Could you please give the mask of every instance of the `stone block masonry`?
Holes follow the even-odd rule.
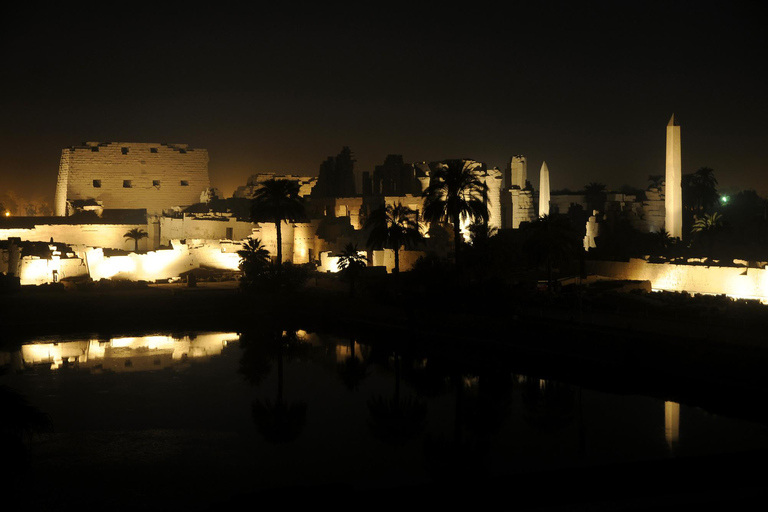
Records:
[[[92,199],[102,202],[104,208],[115,209],[146,209],[148,215],[161,215],[164,210],[192,205],[200,201],[200,194],[210,187],[208,168],[208,152],[204,149],[191,149],[185,144],[137,143],[113,142],[109,143],[88,142],[81,146],[73,146],[62,151],[55,198],[55,216],[67,216],[67,201]]]

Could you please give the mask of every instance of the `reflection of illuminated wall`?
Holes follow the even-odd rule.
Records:
[[[352,351],[349,343],[340,343],[336,345],[336,362],[342,362],[348,359],[352,356]],[[360,344],[354,341],[355,353],[355,358],[361,361],[364,361]]]
[[[679,440],[680,418],[680,407],[679,403],[667,401],[665,404],[665,437],[671,451],[676,447]]]
[[[654,289],[669,291],[684,291],[694,293],[721,294],[742,298],[756,298],[764,301],[768,300],[768,270],[764,268],[728,267],[697,265],[679,265],[663,263],[650,263],[641,259],[630,259],[630,262],[609,262],[587,261],[587,272],[620,280],[646,280],[651,282]]]
[[[176,365],[191,359],[201,359],[218,355],[228,343],[240,339],[237,333],[205,333],[190,337],[186,336],[179,338],[163,335],[115,338],[108,341],[84,340],[53,343],[33,343],[23,345],[21,349],[22,364],[26,366],[46,364],[50,364],[52,369],[56,369],[65,363],[74,364],[82,368],[99,369],[118,372],[155,370]]]

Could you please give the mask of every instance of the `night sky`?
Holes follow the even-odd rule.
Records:
[[[616,189],[625,184],[646,188],[648,175],[664,173],[665,126],[673,112],[682,127],[683,173],[712,166],[723,190],[755,189],[768,195],[768,123],[766,32],[758,2],[615,2],[539,3],[523,7],[508,2],[503,13],[487,7],[436,11],[376,7],[306,11],[296,4],[282,10],[229,8],[226,3],[201,11],[123,4],[121,9],[82,5],[35,10],[29,6],[2,20],[0,100],[0,195],[15,195],[18,201],[52,202],[61,149],[84,141],[159,142],[184,143],[209,150],[211,183],[227,197],[254,172],[271,172],[316,175],[321,161],[349,145],[357,157],[356,173],[372,169],[391,153],[402,154],[407,162],[469,157],[503,169],[511,155],[524,154],[529,161],[529,178],[537,186],[542,159],[548,163],[553,189],[578,188],[594,180]]]

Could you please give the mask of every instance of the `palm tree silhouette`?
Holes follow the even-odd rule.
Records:
[[[552,290],[552,270],[555,265],[563,264],[576,255],[579,245],[578,236],[567,217],[556,215],[545,215],[529,225],[527,229],[527,236],[523,246],[525,252],[539,264],[543,263],[546,268],[549,289]]]
[[[399,203],[397,206],[384,205],[372,212],[367,221],[365,226],[370,232],[367,243],[369,247],[377,249],[388,248],[393,250],[395,258],[394,272],[399,274],[399,252],[402,246],[408,249],[423,241],[418,224],[418,212]]]
[[[442,222],[447,221],[453,224],[455,252],[455,259],[458,264],[461,245],[461,221],[472,221],[480,219],[487,223],[489,215],[487,201],[487,186],[481,179],[479,175],[480,163],[468,160],[450,160],[443,163],[431,174],[429,185],[423,194],[424,200],[424,218],[431,222]]]
[[[717,180],[714,175],[714,170],[707,167],[702,167],[689,177],[689,183],[695,204],[696,211],[700,214],[718,201],[719,196],[716,190]]]
[[[338,270],[344,274],[350,281],[350,296],[354,296],[354,287],[356,279],[362,270],[366,265],[366,258],[360,255],[356,244],[348,243],[345,247],[340,256],[337,265]]]
[[[282,265],[282,234],[281,225],[283,221],[290,222],[297,222],[306,218],[306,212],[304,200],[299,194],[300,187],[297,182],[284,179],[271,179],[262,183],[260,188],[255,192],[251,212],[254,221],[266,221],[273,222],[276,228],[277,248],[277,264],[279,269]]]
[[[269,257],[269,253],[259,239],[250,239],[243,244],[243,249],[236,252],[240,256],[239,269],[244,272],[243,283],[249,285],[253,285],[258,277],[269,267],[270,262]]]
[[[259,385],[271,367],[270,360],[275,360],[277,368],[277,391],[275,400],[255,400],[252,404],[252,415],[257,428],[268,443],[285,443],[294,441],[301,433],[306,423],[307,404],[299,401],[289,402],[284,398],[284,361],[300,356],[306,349],[298,338],[295,330],[283,331],[275,325],[264,326],[257,334],[241,337],[241,342],[244,352],[240,364],[240,372],[253,384]]]
[[[593,210],[603,211],[606,198],[606,185],[598,182],[590,182],[584,189],[586,202],[588,207],[588,212],[591,216]]]
[[[134,240],[135,244],[135,248],[134,252],[139,252],[138,244],[140,240],[144,238],[148,238],[148,233],[143,230],[139,228],[135,228],[130,230],[124,234],[124,238]]]
[[[425,427],[427,407],[426,402],[410,396],[401,397],[401,359],[397,352],[393,352],[394,360],[395,384],[393,397],[388,399],[381,395],[371,397],[367,402],[370,415],[369,427],[373,435],[384,442],[390,444],[404,444],[421,433]]]

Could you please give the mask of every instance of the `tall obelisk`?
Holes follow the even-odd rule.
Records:
[[[682,181],[681,158],[681,137],[680,126],[676,125],[673,114],[667,126],[666,153],[665,218],[665,229],[671,238],[682,238]]]
[[[546,162],[543,162],[540,172],[539,201],[539,219],[545,215],[549,216],[550,206],[550,183],[548,167],[547,168]]]

